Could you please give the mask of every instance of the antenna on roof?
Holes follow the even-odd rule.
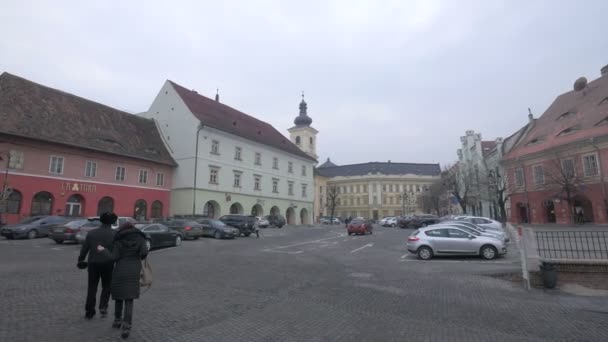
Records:
[[[215,101],[218,102],[219,102],[219,88],[216,89]]]

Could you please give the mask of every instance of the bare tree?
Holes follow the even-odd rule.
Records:
[[[419,204],[422,210],[427,213],[431,213],[433,210],[437,215],[441,215],[441,210],[444,204],[446,191],[444,186],[443,181],[439,180],[431,184],[429,188],[425,192],[420,195],[419,200]]]
[[[548,165],[548,170],[544,173],[546,174],[545,185],[559,191],[554,195],[561,200],[564,200],[568,204],[571,222],[575,224],[574,202],[574,198],[578,193],[583,182],[577,175],[577,167],[576,158],[561,158],[555,154],[555,158],[550,161]]]
[[[333,221],[335,213],[335,209],[338,203],[339,194],[338,187],[334,185],[331,185],[327,187],[327,197],[326,206],[330,213],[330,225],[333,225]]]
[[[474,176],[469,167],[461,163],[459,163],[449,167],[446,167],[442,173],[442,177],[443,185],[447,188],[450,193],[458,202],[464,214],[467,214],[467,206],[471,200],[471,194],[475,185]]]
[[[493,193],[500,210],[500,220],[503,224],[507,221],[506,204],[511,195],[508,191],[507,184],[508,184],[507,179],[504,175],[500,173],[499,169],[490,172],[488,179],[490,193]]]

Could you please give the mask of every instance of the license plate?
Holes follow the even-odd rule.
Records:
[[[59,233],[63,232],[63,229],[59,228],[57,228],[53,230],[55,231],[53,232]]]

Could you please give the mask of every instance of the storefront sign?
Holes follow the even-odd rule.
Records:
[[[62,183],[61,184],[61,188],[63,192],[86,192],[91,193],[96,192],[96,185],[92,184],[82,183],[74,183],[64,182]]]

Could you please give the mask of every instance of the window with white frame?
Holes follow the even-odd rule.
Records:
[[[574,160],[572,159],[565,159],[561,161],[562,167],[563,176],[565,176],[565,178],[571,178],[575,176],[575,167]]]
[[[293,181],[289,181],[288,184],[288,195],[293,196],[294,194],[294,183]]]
[[[523,168],[520,167],[515,170],[515,180],[516,186],[520,187],[524,185],[524,177]]]
[[[139,169],[139,183],[141,184],[145,184],[147,183],[148,171],[146,170],[141,169],[140,171]]]
[[[259,175],[254,175],[254,190],[257,191],[261,191],[261,176]]]
[[[595,176],[599,174],[599,169],[598,165],[597,156],[596,154],[588,154],[590,155],[585,155],[582,157],[583,161],[584,172],[585,176]]]
[[[273,160],[273,169],[279,169],[279,162],[277,157],[274,157]]]
[[[273,193],[278,193],[279,191],[278,186],[279,188],[279,179],[273,178],[273,184],[272,189]]]
[[[235,171],[234,174],[234,181],[233,186],[236,188],[240,188],[241,186],[241,178],[242,172],[238,171]]]
[[[306,176],[306,167],[304,164],[302,167],[301,174],[302,176]]]
[[[56,174],[63,174],[64,164],[64,158],[59,156],[51,156],[50,158],[49,173]]]
[[[125,181],[126,169],[126,168],[121,166],[117,166],[116,169],[115,176],[115,180],[118,181]]]
[[[540,185],[544,184],[544,170],[542,165],[534,165],[533,168],[534,182],[536,185]]]
[[[307,184],[302,184],[302,197],[307,197]]]
[[[214,184],[218,184],[219,182],[219,169],[216,167],[210,167],[210,172],[209,183]]]
[[[242,160],[242,148],[240,147],[235,147],[235,154],[234,159],[237,160]]]
[[[255,154],[255,158],[254,163],[256,165],[261,165],[261,154],[260,152],[256,152]]]
[[[156,185],[159,186],[164,186],[164,173],[160,172],[157,172],[156,175]]]
[[[390,184],[389,187],[389,192],[393,192],[393,184]]]
[[[288,164],[288,171],[289,173],[293,173],[293,162],[289,161]]]
[[[93,161],[86,161],[85,166],[85,177],[96,177],[97,163]]]
[[[220,145],[219,141],[215,140],[212,141],[211,149],[211,153],[214,154],[219,155],[219,145]]]

